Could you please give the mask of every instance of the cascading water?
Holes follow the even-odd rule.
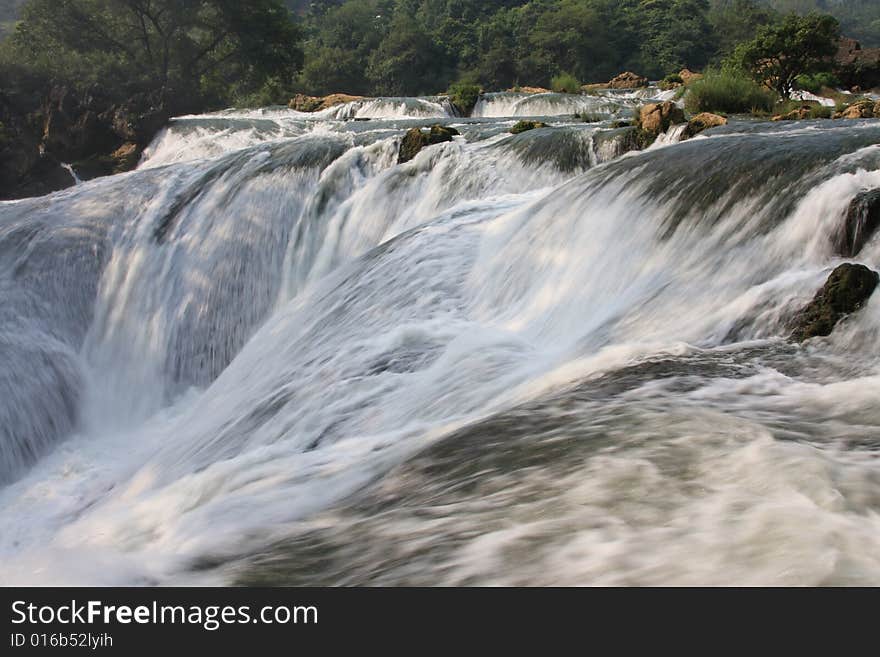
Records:
[[[457,120],[432,99],[390,99],[372,121],[341,121],[379,111],[366,100],[315,116],[278,109],[180,118],[155,140],[138,171],[82,184],[51,197],[0,204],[0,572],[1,583],[102,584],[228,583],[307,584],[880,584],[880,412],[877,408],[880,301],[875,298],[828,337],[797,346],[787,342],[787,323],[839,261],[833,246],[849,202],[864,189],[880,188],[880,126],[868,121],[784,125],[736,122],[681,144],[671,133],[660,147],[622,157],[624,134],[603,124],[558,118],[551,127],[510,136],[514,112],[494,119],[491,97],[474,120]],[[428,118],[453,124],[462,135],[397,165],[399,137]],[[880,244],[874,238],[857,260],[877,269]],[[610,99],[609,118],[630,106],[624,96]],[[434,102],[437,115],[411,111]]]

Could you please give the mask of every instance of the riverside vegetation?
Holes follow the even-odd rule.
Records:
[[[865,40],[863,45],[839,38],[838,20],[828,14],[785,14],[817,8],[817,3],[747,0],[546,0],[527,2],[512,0],[315,0],[256,0],[245,3],[229,0],[180,3],[173,0],[15,0],[0,15],[3,39],[0,49],[0,198],[34,196],[69,186],[74,181],[62,165],[70,165],[81,179],[126,171],[136,166],[144,149],[172,116],[228,107],[287,105],[302,111],[316,111],[363,96],[446,94],[460,117],[470,115],[483,90],[546,89],[561,93],[588,93],[600,86],[629,89],[647,85],[648,79],[662,79],[662,88],[679,88],[692,115],[707,112],[724,115],[748,112],[768,117],[874,116],[865,104],[850,110],[855,98],[842,97],[835,111],[788,101],[795,88],[828,93],[833,86],[868,88],[880,83],[880,51],[868,47],[880,43],[880,6],[857,1],[829,8],[841,18],[844,32]],[[690,71],[707,69],[702,79]]]

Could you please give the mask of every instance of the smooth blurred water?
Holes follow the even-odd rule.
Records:
[[[735,123],[680,144],[674,134],[647,152],[622,155],[620,130],[574,119],[569,101],[511,94],[485,99],[476,119],[456,119],[438,99],[367,100],[308,116],[280,108],[181,118],[156,139],[137,172],[90,182],[41,199],[0,204],[0,553],[0,582],[34,584],[880,584],[880,411],[877,406],[880,302],[875,299],[828,337],[795,347],[786,341],[788,321],[839,263],[832,246],[849,201],[863,189],[880,187],[880,126],[873,122]],[[437,121],[456,126],[462,135],[398,166],[396,148],[405,129]],[[607,118],[632,112],[636,94],[573,98],[573,103],[603,104]],[[515,136],[506,133],[526,103],[545,117],[554,126]],[[874,238],[857,260],[877,269],[880,244]]]

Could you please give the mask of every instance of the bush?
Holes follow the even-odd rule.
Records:
[[[576,77],[568,73],[563,72],[552,78],[551,83],[551,88],[554,92],[561,93],[580,93],[581,84]]]
[[[709,72],[701,79],[690,85],[685,101],[688,111],[694,114],[702,112],[710,112],[731,114],[757,112],[769,112],[773,109],[775,102],[774,94],[748,78],[728,71]]]
[[[659,87],[663,90],[668,90],[683,85],[684,81],[681,75],[676,73],[668,75],[659,83]]]
[[[811,118],[816,119],[831,119],[833,114],[832,108],[825,106],[820,105],[816,105],[811,108]]]
[[[457,82],[449,86],[448,93],[450,100],[463,116],[469,116],[473,110],[480,97],[481,89],[479,85],[462,82]]]
[[[819,94],[823,87],[837,87],[840,83],[838,79],[831,73],[823,72],[810,75],[801,75],[796,78],[796,84],[799,89],[807,91],[814,94]]]

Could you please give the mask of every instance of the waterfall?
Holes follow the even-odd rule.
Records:
[[[385,584],[880,583],[877,463],[880,303],[876,297],[828,337],[798,347],[787,342],[787,323],[841,261],[833,248],[849,204],[862,191],[880,187],[880,127],[869,121],[799,125],[737,122],[685,142],[675,129],[647,151],[626,153],[626,131],[562,116],[591,111],[608,118],[633,110],[637,99],[606,96],[491,94],[481,100],[471,121],[458,120],[440,98],[364,100],[306,116],[282,108],[178,118],[156,139],[135,172],[88,182],[49,197],[0,204],[0,569],[2,583],[129,584],[204,583]],[[405,129],[438,121],[455,125],[461,135],[398,165],[397,149]],[[551,128],[509,135],[514,116],[560,116]],[[865,245],[857,261],[880,269],[880,240]]]

